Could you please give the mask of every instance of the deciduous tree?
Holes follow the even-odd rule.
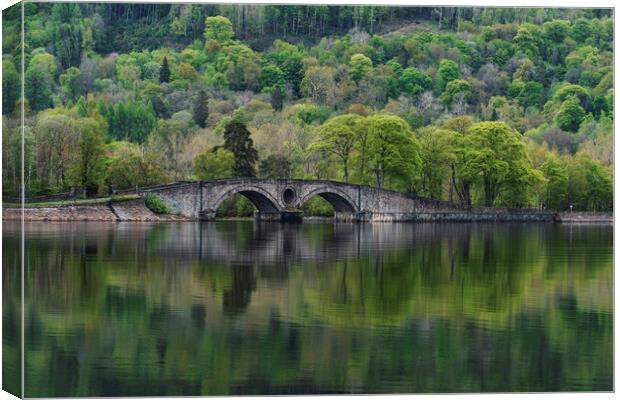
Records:
[[[196,157],[193,161],[193,172],[197,179],[204,180],[227,178],[234,176],[235,156],[232,152],[222,147],[216,147],[210,149]]]
[[[291,178],[291,162],[289,158],[283,155],[277,155],[273,154],[260,161],[259,168],[259,175],[263,178],[271,178],[275,179],[282,178]]]
[[[380,188],[387,187],[404,190],[408,192],[415,191],[414,184],[421,165],[418,142],[411,132],[407,123],[402,119],[396,116],[387,114],[378,114],[367,118],[368,133],[367,146],[369,167],[375,173],[377,184]]]
[[[335,155],[342,164],[344,181],[348,183],[349,177],[349,157],[356,143],[360,138],[360,132],[363,128],[364,118],[354,114],[347,114],[335,117],[329,120],[319,128],[317,140],[310,146],[310,150]]]

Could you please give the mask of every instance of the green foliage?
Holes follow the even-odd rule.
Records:
[[[38,171],[39,187],[41,190],[62,191],[68,187],[67,174],[71,166],[72,158],[72,150],[77,149],[78,132],[75,119],[63,109],[52,109],[39,114],[34,130],[34,137],[39,146],[46,149],[39,162],[47,168]]]
[[[169,213],[169,209],[165,203],[164,203],[159,196],[153,193],[148,193],[145,199],[145,205],[152,211],[157,214],[165,214]]]
[[[543,34],[546,39],[553,43],[558,44],[562,42],[568,35],[570,31],[570,26],[568,21],[562,20],[552,20],[554,21],[545,22],[543,25]]]
[[[352,114],[345,114],[331,119],[321,126],[318,132],[317,140],[310,146],[309,150],[312,151],[322,152],[335,155],[342,164],[343,170],[343,178],[346,183],[349,179],[349,172],[348,163],[350,155],[357,141],[361,139],[362,133],[365,129],[363,125],[363,118],[358,115]]]
[[[160,162],[152,157],[141,155],[137,144],[127,142],[112,142],[106,147],[111,156],[107,159],[104,183],[110,187],[117,189],[123,189],[155,185],[168,182],[168,177],[161,167]]]
[[[564,83],[559,86],[556,90],[553,96],[552,100],[557,103],[561,103],[565,101],[571,97],[575,97],[579,100],[579,104],[584,108],[588,108],[590,103],[590,95],[587,89],[579,85]]]
[[[253,146],[253,141],[250,133],[244,124],[236,121],[232,121],[226,125],[223,136],[225,141],[223,147],[234,154],[235,160],[233,171],[233,176],[238,177],[253,177],[256,175],[255,170],[255,165],[258,160],[258,154],[256,150]]]
[[[209,114],[208,105],[208,98],[206,93],[204,90],[200,90],[196,99],[194,103],[193,112],[193,118],[196,124],[202,128],[206,128],[207,119]]]
[[[204,35],[206,40],[215,40],[220,42],[224,42],[230,40],[234,38],[234,33],[231,21],[227,18],[222,16],[214,16],[212,17],[207,17],[205,23],[205,30]]]
[[[517,97],[518,100],[521,105],[526,108],[529,107],[536,107],[538,108],[542,106],[544,99],[544,87],[541,83],[534,81],[529,81],[524,85]]]
[[[219,148],[213,148],[197,156],[193,161],[193,172],[197,179],[202,180],[229,178],[234,176],[235,156],[231,151],[221,147]]]
[[[281,40],[275,40],[274,45],[276,49],[274,52],[265,55],[266,60],[277,66],[284,72],[286,81],[291,85],[294,96],[299,96],[300,92],[301,81],[304,77],[304,67],[303,63],[304,53],[297,47]]]
[[[304,203],[301,208],[303,212],[304,216],[334,217],[334,209],[332,205],[327,201],[320,196],[314,196]]]
[[[274,65],[270,64],[262,67],[261,82],[261,87],[263,92],[268,93],[272,93],[276,90],[279,90],[281,95],[283,89],[285,86],[285,75],[283,71],[278,67]]]
[[[467,102],[471,99],[472,91],[470,83],[464,80],[460,79],[450,81],[447,85],[441,97],[441,98],[445,105],[451,106],[457,99],[461,99],[466,102]]]
[[[52,34],[54,49],[63,68],[79,65],[81,57],[83,41],[83,34],[80,21],[82,16],[80,6],[74,3],[57,3],[52,6],[52,19],[55,23],[52,25],[54,30]]]
[[[305,124],[323,123],[333,112],[330,107],[311,104],[302,104],[297,109],[297,115],[300,120]]]
[[[444,91],[448,83],[455,80],[460,78],[460,73],[458,64],[451,60],[444,59],[440,61],[438,69],[438,77],[439,89],[442,93]]]
[[[306,72],[301,83],[301,90],[303,95],[311,98],[313,102],[322,105],[332,106],[335,102],[335,81],[334,76],[336,71],[331,67],[313,66],[306,70]]]
[[[39,111],[50,107],[53,105],[52,100],[51,85],[49,80],[44,73],[37,69],[27,69],[25,76],[25,95],[28,100],[30,108],[34,111]]]
[[[525,147],[518,133],[504,123],[498,122],[480,122],[471,126],[463,141],[463,146],[465,158],[465,162],[460,174],[470,181],[480,183],[484,193],[484,204],[492,207],[502,191],[505,195],[502,200],[503,204],[510,206],[522,206],[526,200],[525,195],[528,189],[528,182],[534,172],[525,152]],[[518,185],[513,185],[517,181]]]
[[[216,211],[216,215],[218,218],[225,217],[252,217],[257,208],[251,203],[251,201],[242,195],[238,194],[235,194],[222,202]]]
[[[272,108],[276,111],[281,111],[283,107],[283,103],[284,97],[282,90],[279,86],[276,86],[274,90],[272,91],[271,96],[271,102]]]
[[[77,96],[81,95],[80,90],[78,86],[80,75],[80,70],[75,67],[69,67],[65,72],[65,73],[60,75],[59,80],[65,93],[66,93],[68,99],[73,100],[77,98]]]
[[[432,78],[413,67],[405,68],[400,75],[399,82],[401,87],[404,92],[410,95],[415,96],[424,91],[432,88]]]
[[[102,115],[108,119],[108,133],[110,137],[120,140],[127,140],[139,143],[145,142],[148,136],[157,126],[157,122],[154,111],[151,105],[147,105],[137,102],[130,102],[126,103],[118,103],[114,106],[107,106],[103,104],[99,107]]]
[[[544,203],[548,209],[557,210],[566,210],[568,205],[568,197],[569,179],[567,166],[565,164],[558,156],[550,152],[546,160],[540,167],[540,168],[548,182],[544,199]]]
[[[383,115],[374,115],[367,118],[368,135],[367,142],[368,166],[375,173],[377,186],[381,188],[385,187],[410,192],[414,190],[415,180],[421,166],[418,141],[411,132],[408,124],[400,118],[393,115],[385,114]]]
[[[69,173],[73,178],[73,182],[75,186],[81,186],[91,188],[96,192],[103,181],[104,167],[104,154],[105,132],[104,127],[97,121],[91,118],[82,118],[77,123],[77,129],[79,133],[79,137],[76,150],[73,155],[75,159]]]
[[[160,77],[160,73],[163,66],[158,63],[154,61],[150,61],[142,65],[142,75],[143,79],[153,81],[159,81]]]
[[[611,168],[603,166],[600,162],[584,156],[578,156],[569,163],[568,171],[569,175],[569,201],[576,209],[590,211],[607,211],[612,209],[613,205],[613,178]]]
[[[164,83],[165,83],[169,82],[171,73],[170,70],[167,57],[164,57],[162,63],[159,73],[159,82]]]
[[[562,129],[569,132],[576,132],[586,116],[585,110],[581,106],[577,97],[573,96],[563,102],[558,113],[555,115],[555,124]]]
[[[275,155],[273,154],[260,161],[259,168],[259,175],[261,178],[282,179],[291,177],[291,162],[289,158],[285,156],[281,155]]]
[[[372,60],[363,54],[355,54],[352,55],[348,65],[349,67],[349,75],[353,81],[358,82],[363,78],[371,71],[372,67]]]
[[[4,114],[11,114],[15,109],[16,103],[20,96],[20,77],[13,63],[10,59],[6,58],[2,60],[2,108]],[[30,85],[32,85],[31,81]],[[31,86],[30,90],[32,90]]]
[[[446,180],[450,172],[450,167],[455,157],[454,149],[456,132],[443,129],[424,128],[419,131],[418,136],[420,147],[420,155],[422,168],[419,194],[431,198],[442,198],[443,184]]]
[[[540,52],[540,44],[538,28],[536,26],[529,24],[525,24],[520,26],[514,38],[514,42],[516,43],[518,49],[531,58],[534,59],[539,56]]]
[[[254,167],[260,158],[260,176],[290,176],[294,178],[346,179],[353,183],[373,184],[432,197],[477,204],[486,202],[482,169],[474,173],[472,164],[493,165],[502,182],[493,189],[494,205],[562,207],[555,164],[545,164],[547,149],[556,149],[575,183],[572,198],[586,199],[586,175],[569,172],[576,161],[592,170],[591,181],[606,187],[606,169],[613,161],[613,21],[608,11],[530,9],[517,14],[515,9],[463,9],[453,15],[447,9],[429,8],[319,6],[175,5],[148,6],[121,3],[105,11],[101,5],[27,3],[25,9],[25,99],[20,99],[18,67],[21,63],[20,14],[18,7],[3,27],[3,131],[12,132],[19,126],[16,109],[24,105],[27,190],[31,193],[53,193],[84,181],[103,183],[122,188],[196,177],[192,163],[203,150],[216,148],[231,120],[247,127],[236,143],[234,175],[255,175]],[[482,163],[480,143],[468,141],[468,130],[474,121],[501,121],[522,134],[514,148],[526,146],[538,171],[516,151],[514,160],[506,160],[494,149]],[[17,135],[10,133],[5,141],[3,181],[9,191],[18,189],[20,172]],[[101,147],[104,157],[92,178],[80,179],[79,146]],[[398,126],[376,122],[390,112],[417,132],[416,137]],[[89,121],[105,131],[102,137],[82,136],[81,130]],[[229,175],[219,170],[217,156],[214,165],[207,167],[202,176]],[[399,25],[416,19],[416,28],[400,30]],[[579,200],[574,208],[604,207]],[[602,170],[592,167],[581,158],[601,162]],[[335,129],[339,117],[356,119]],[[506,174],[499,174],[501,162],[507,162]],[[284,42],[283,37],[292,37],[297,44]],[[352,143],[346,137],[355,130]]]

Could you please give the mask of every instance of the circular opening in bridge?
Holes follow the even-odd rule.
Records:
[[[285,204],[285,205],[289,206],[293,204],[296,198],[296,194],[294,190],[290,188],[288,188],[283,191],[282,198]]]

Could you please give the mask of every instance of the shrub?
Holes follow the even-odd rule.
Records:
[[[157,214],[165,214],[170,212],[167,206],[157,195],[153,193],[149,193],[146,198],[145,205],[152,211]]]
[[[223,201],[216,211],[216,217],[249,217],[253,216],[256,209],[252,203],[244,196],[239,194],[236,194]]]
[[[302,210],[305,216],[311,216],[334,217],[334,209],[332,205],[320,196],[315,196],[310,199],[302,205]]]

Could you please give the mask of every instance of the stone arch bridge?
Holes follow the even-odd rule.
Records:
[[[262,220],[281,220],[291,215],[296,215],[300,217],[299,210],[304,203],[316,195],[322,197],[334,207],[336,220],[356,222],[375,221],[431,221],[436,220],[459,221],[552,221],[554,213],[531,210],[516,210],[486,207],[468,207],[448,202],[434,200],[368,186],[321,180],[272,179],[239,178],[204,181],[187,181],[138,189],[140,195],[145,196],[149,193],[156,193],[172,211],[186,216],[203,220],[214,220],[217,208],[224,200],[236,194],[241,194],[250,200],[257,209],[256,218]]]

